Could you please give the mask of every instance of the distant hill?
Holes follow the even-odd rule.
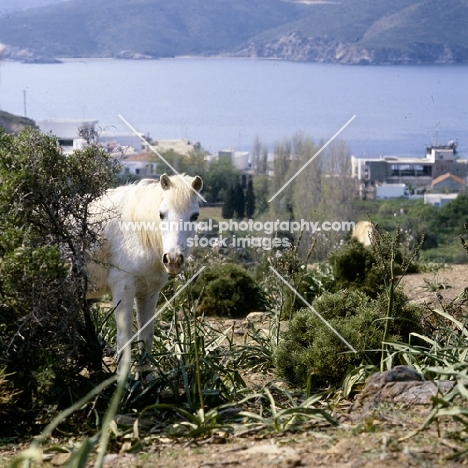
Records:
[[[311,6],[307,15],[300,20],[266,32],[252,39],[240,49],[239,54],[260,57],[279,57],[287,59],[336,63],[361,64],[468,63],[468,0],[451,0],[447,3],[436,0],[394,0],[387,2],[372,0],[347,0],[347,1]]]
[[[0,18],[0,41],[10,46],[10,57],[25,57],[25,49],[43,57],[98,57],[151,58],[187,55],[229,55],[354,64],[440,63],[468,63],[468,0],[392,0],[387,2],[375,0],[348,0],[323,2],[283,0],[119,0],[70,0],[30,11],[23,11]]]
[[[7,133],[16,134],[23,130],[26,127],[37,127],[34,121],[30,119],[23,117],[17,116],[0,110],[0,128],[3,128]]]
[[[31,49],[42,56],[73,57],[167,57],[190,54],[206,54],[210,55],[232,50],[250,38],[267,30],[298,19],[301,7],[277,0],[134,0],[73,0],[45,7],[39,10],[20,12],[5,18],[0,18],[0,41],[11,46]]]

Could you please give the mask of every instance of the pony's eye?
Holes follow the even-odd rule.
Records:
[[[199,217],[199,213],[196,213],[192,215],[190,219],[191,223],[192,222],[196,221]]]
[[[159,216],[160,220],[164,220],[165,216],[161,211],[159,214]]]

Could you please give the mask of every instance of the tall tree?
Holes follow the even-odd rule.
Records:
[[[245,214],[245,198],[242,186],[238,181],[234,187],[234,195],[233,200],[234,214],[236,218],[240,219],[244,218]]]
[[[224,200],[224,192],[239,179],[239,170],[235,167],[231,161],[224,159],[220,159],[210,163],[204,175],[204,195],[207,200],[213,202],[220,202]]]
[[[287,184],[289,177],[293,175],[291,173],[289,176],[292,159],[292,145],[290,140],[286,140],[281,143],[275,145],[274,154],[274,158],[273,175],[270,186],[273,199],[270,205],[270,209],[273,216],[280,216],[290,218],[292,209],[292,188],[291,184]]]
[[[265,175],[266,176],[258,176],[253,179],[253,185],[255,198],[256,212],[258,216],[266,212],[270,208],[270,204],[268,202],[270,190],[271,181],[269,177]]]
[[[254,214],[256,205],[253,183],[251,177],[248,181],[245,200],[245,214],[248,219],[252,218]]]
[[[261,141],[257,135],[254,141],[252,152],[252,165],[256,176],[261,176],[268,175],[268,148],[262,145]]]
[[[225,219],[230,219],[233,217],[234,213],[234,190],[232,185],[225,191],[224,196],[224,203],[222,207],[222,217]]]

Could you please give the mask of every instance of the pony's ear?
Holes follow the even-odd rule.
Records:
[[[203,181],[202,180],[199,176],[195,176],[191,184],[194,189],[198,192],[202,189],[203,185]]]
[[[169,176],[165,173],[160,176],[160,183],[163,190],[169,190],[171,183]]]

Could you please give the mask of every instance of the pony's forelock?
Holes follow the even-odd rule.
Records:
[[[170,186],[169,190],[163,190],[160,184],[147,182],[139,183],[121,188],[127,191],[125,194],[121,214],[123,221],[138,222],[153,222],[159,224],[160,220],[159,217],[160,205],[164,197],[167,202],[169,209],[181,212],[196,201],[197,194],[191,185],[193,178],[186,175],[170,176]],[[138,233],[142,242],[146,249],[161,249],[161,239],[159,230],[141,229]]]
[[[183,174],[179,175],[169,177],[171,181],[171,186],[167,192],[167,200],[170,208],[180,211],[185,207],[196,201],[197,193],[191,185],[194,178]]]
[[[178,211],[182,211],[196,200],[197,194],[191,184],[194,178],[184,174],[170,177],[170,186],[169,190],[164,191],[159,183],[150,183],[145,181],[125,187],[127,192],[122,210],[122,218],[128,221],[159,221],[159,207],[163,198],[166,200],[169,208]]]

